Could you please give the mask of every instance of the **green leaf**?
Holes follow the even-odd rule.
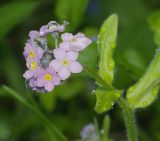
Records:
[[[21,2],[17,2],[7,3],[6,5],[2,5],[0,8],[0,13],[1,17],[0,24],[0,38],[4,37],[12,28],[24,20],[33,10],[37,4],[36,2],[27,1],[23,1]]]
[[[127,97],[128,101],[129,104],[132,109],[137,108],[149,106],[156,98],[158,93],[159,88],[158,84],[160,83],[160,50],[157,50],[154,58],[147,70],[143,77],[134,85],[130,87],[127,93]]]
[[[66,20],[70,22],[70,27],[73,29],[77,28],[81,22],[86,8],[88,3],[88,0],[67,0],[67,3],[66,0],[58,0],[56,6],[55,10],[56,16],[57,16],[59,20],[63,21]]]
[[[148,17],[148,22],[150,26],[150,27],[155,34],[154,35],[154,39],[157,46],[160,47],[160,11],[157,11],[153,13]]]
[[[100,56],[99,67],[99,72],[98,72],[101,77],[105,80],[107,84],[112,85],[112,83],[114,75],[114,68],[115,64],[113,58],[113,52],[116,46],[117,29],[118,23],[118,18],[116,14],[113,14],[105,21],[101,28],[98,39],[98,44]]]
[[[97,89],[97,91],[96,89],[94,93],[96,96],[96,104],[95,108],[96,112],[100,113],[105,112],[111,109],[115,102],[120,96],[121,95],[121,91],[116,90],[108,91],[101,89]]]
[[[148,17],[148,23],[149,23],[152,30],[155,31],[160,30],[160,11],[157,11],[153,13]]]

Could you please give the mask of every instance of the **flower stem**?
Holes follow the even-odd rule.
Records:
[[[55,42],[55,48],[58,48],[59,47],[58,40],[59,36],[58,32],[55,32],[54,38]]]
[[[125,123],[126,129],[127,129],[127,133],[128,141],[138,141],[137,133],[136,122],[134,112],[129,106],[127,102],[124,98],[120,97],[122,98],[118,98],[120,99],[117,101],[122,110],[123,115]]]

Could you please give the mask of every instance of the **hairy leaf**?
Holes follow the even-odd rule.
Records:
[[[116,100],[120,97],[121,93],[121,91],[116,90],[108,91],[101,89],[96,89],[98,90],[94,90],[96,91],[94,92],[96,96],[96,104],[95,108],[96,112],[100,113],[105,112],[111,109]]]
[[[151,28],[155,34],[154,35],[154,39],[157,46],[160,47],[160,11],[157,11],[153,13],[149,16],[148,21],[149,24]]]
[[[149,106],[152,102],[156,99],[159,88],[158,84],[160,83],[160,50],[157,50],[155,57],[151,63],[149,67],[143,77],[134,85],[130,87],[127,93],[127,97],[128,101],[129,104],[132,109],[137,108]]]
[[[114,75],[114,67],[113,52],[116,46],[117,29],[118,23],[118,18],[116,14],[113,14],[105,21],[101,28],[98,39],[98,43],[100,56],[99,67],[99,75],[110,85],[112,85],[112,83]]]

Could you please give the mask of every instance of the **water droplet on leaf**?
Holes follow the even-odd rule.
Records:
[[[113,61],[112,60],[109,64],[108,68],[110,69],[108,70],[113,70],[114,66],[115,65]]]
[[[116,46],[116,42],[111,42],[109,43],[112,48],[115,48]]]

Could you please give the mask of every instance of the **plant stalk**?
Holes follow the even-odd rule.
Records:
[[[138,141],[137,130],[135,117],[134,112],[129,106],[127,102],[124,98],[120,97],[118,101],[117,102],[121,108],[122,110],[122,112],[124,119],[127,132],[128,141]]]

